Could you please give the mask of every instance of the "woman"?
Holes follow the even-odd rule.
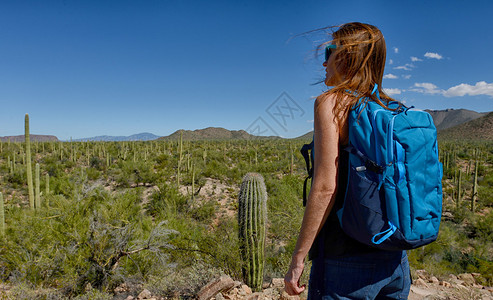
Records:
[[[308,294],[308,300],[321,299],[407,299],[410,287],[409,267],[405,251],[382,251],[360,243],[347,236],[342,230],[335,212],[342,206],[347,178],[348,153],[340,150],[348,143],[348,130],[347,117],[350,110],[361,97],[367,97],[385,107],[388,102],[394,100],[385,95],[381,87],[386,57],[386,48],[383,36],[379,29],[371,25],[355,22],[345,24],[332,34],[333,40],[322,45],[326,51],[326,59],[323,65],[326,69],[325,85],[334,87],[316,98],[314,112],[314,150],[315,154],[313,180],[300,232],[289,269],[285,277],[285,288],[288,294],[297,295],[304,291],[305,286],[299,286],[299,280],[304,268],[304,261],[307,254],[312,262]],[[371,91],[377,85],[381,101]]]

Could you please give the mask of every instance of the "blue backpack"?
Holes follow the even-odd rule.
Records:
[[[397,102],[390,102],[387,109],[368,98],[361,98],[348,115],[349,133],[349,144],[344,150],[349,152],[348,181],[343,207],[337,213],[342,228],[346,234],[360,242],[378,248],[388,250],[403,250],[416,248],[433,242],[438,236],[442,207],[442,166],[438,158],[438,153],[436,129],[430,115],[424,111],[412,110]],[[303,146],[302,151],[309,169],[309,161],[313,162],[313,156],[309,158],[308,150],[313,150],[313,142]],[[372,91],[379,100],[377,84]],[[305,179],[304,194],[304,204],[306,201],[306,181]],[[312,169],[308,176],[312,177]]]

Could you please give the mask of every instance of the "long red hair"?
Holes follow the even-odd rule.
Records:
[[[372,25],[357,22],[353,22],[339,26],[337,30],[332,33],[332,40],[318,46],[318,50],[323,49],[329,44],[333,44],[338,47],[333,54],[335,57],[331,61],[336,84],[333,88],[325,92],[327,94],[336,94],[338,100],[334,108],[334,115],[338,117],[339,127],[342,128],[343,122],[348,114],[349,110],[356,104],[361,97],[368,97],[384,107],[387,107],[389,101],[396,101],[384,93],[382,86],[382,82],[386,58],[386,45],[383,35],[379,29]],[[376,83],[380,97],[380,100],[375,93],[372,93]]]

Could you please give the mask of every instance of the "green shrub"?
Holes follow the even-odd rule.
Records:
[[[185,213],[188,211],[187,201],[187,197],[183,196],[176,188],[176,187],[170,184],[163,183],[159,186],[157,191],[151,195],[151,199],[146,208],[148,214],[162,219],[166,219],[175,215]]]
[[[95,188],[82,195],[81,199],[73,200],[61,196],[53,197],[51,208],[32,211],[13,207],[9,212],[8,217],[11,221],[7,231],[7,239],[0,241],[0,263],[3,280],[14,282],[26,282],[34,286],[45,285],[64,288],[67,295],[77,295],[82,294],[89,283],[91,287],[106,291],[110,290],[127,276],[138,274],[145,277],[150,268],[148,264],[139,265],[144,259],[126,259],[140,256],[144,257],[141,252],[146,252],[145,257],[153,260],[152,268],[162,268],[167,266],[166,254],[172,247],[168,242],[168,236],[176,232],[166,229],[164,222],[155,223],[143,214],[138,200],[140,196],[135,192],[113,195],[99,188]]]
[[[215,215],[217,204],[215,201],[211,200],[207,201],[205,201],[196,207],[191,209],[190,212],[191,216],[196,220],[200,222],[209,223],[210,223]]]
[[[97,168],[96,168],[91,167],[86,169],[88,179],[93,181],[99,179],[101,175]]]

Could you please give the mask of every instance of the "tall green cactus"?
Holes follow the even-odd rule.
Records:
[[[45,176],[45,194],[47,197],[50,193],[49,177],[49,176],[48,172]]]
[[[191,195],[191,199],[193,200],[195,199],[194,195],[195,197],[195,170],[195,166],[196,165],[192,164],[192,180]]]
[[[478,173],[479,162],[477,158],[475,164],[475,170],[473,182],[473,188],[471,198],[471,211],[473,212],[475,211],[475,207],[477,196],[478,198],[478,193],[477,189],[478,185],[477,181]]]
[[[179,188],[180,184],[181,167],[183,156],[183,150],[182,135],[182,131],[180,131],[179,151],[178,161],[177,176],[177,185]]]
[[[25,136],[26,158],[26,168],[27,176],[28,190],[30,207],[33,209],[35,208],[34,190],[33,183],[32,173],[31,156],[30,142],[29,123],[29,116],[27,113],[25,116]]]
[[[245,283],[253,289],[258,291],[262,288],[264,264],[264,251],[266,231],[267,213],[267,193],[263,177],[257,173],[249,173],[244,176],[239,193],[239,201],[238,216],[239,230],[240,252],[243,261],[242,268],[243,276]]]
[[[5,219],[4,206],[4,202],[2,193],[0,191],[0,236],[4,236],[5,234]]]
[[[457,186],[457,192],[456,209],[458,210],[460,206],[460,202],[462,201],[462,190],[461,186],[462,182],[462,171],[459,169],[458,181]]]
[[[294,155],[292,146],[290,144],[290,151],[291,159],[290,170],[290,174],[293,175],[294,169]]]
[[[39,163],[36,163],[35,168],[35,208],[38,209],[41,207],[40,188],[40,168]]]

